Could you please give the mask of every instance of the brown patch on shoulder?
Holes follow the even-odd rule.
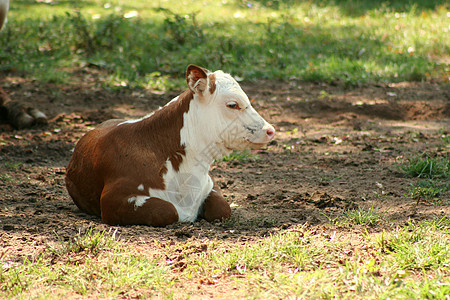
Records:
[[[148,131],[153,132],[157,132],[158,134],[152,137],[152,145],[149,145],[149,149],[156,149],[160,155],[160,161],[157,163],[162,166],[159,173],[161,177],[168,171],[164,164],[167,159],[170,161],[175,171],[178,171],[183,159],[186,154],[185,149],[185,145],[181,145],[181,141],[180,132],[183,126],[183,115],[188,112],[193,95],[192,91],[188,90],[179,96],[178,100],[171,103],[159,111],[155,112],[155,114],[142,122],[142,126]]]
[[[213,94],[215,92],[216,88],[216,79],[215,74],[212,74],[208,76],[209,80],[209,90],[210,94]]]

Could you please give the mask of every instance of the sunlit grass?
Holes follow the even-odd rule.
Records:
[[[332,217],[324,213],[323,214],[328,220],[328,224],[335,226],[348,226],[355,225],[374,226],[378,225],[383,221],[383,217],[386,213],[380,210],[372,204],[370,208],[366,209],[362,207],[355,208],[346,210],[337,216]]]
[[[170,285],[166,280],[166,267],[162,266],[155,258],[141,256],[135,249],[131,249],[125,244],[116,240],[114,233],[96,232],[90,230],[72,237],[68,242],[61,241],[57,246],[48,245],[46,252],[36,258],[27,258],[22,262],[6,261],[0,261],[0,297],[17,297],[21,298],[50,297],[54,299],[63,299],[65,294],[72,295],[69,297],[90,295],[96,298],[114,298],[119,296],[126,297],[137,290],[141,297],[150,297],[160,288]]]
[[[48,247],[42,255],[19,262],[0,260],[0,297],[31,298],[51,297],[55,299],[82,297],[106,299],[135,297],[142,298],[165,295],[169,298],[184,298],[195,297],[195,289],[184,290],[186,284],[206,284],[211,286],[209,290],[213,291],[216,285],[223,288],[225,283],[229,288],[227,297],[248,299],[299,298],[317,299],[321,298],[364,299],[409,298],[413,295],[418,299],[445,299],[450,287],[450,222],[448,217],[422,222],[410,222],[404,227],[372,234],[329,232],[323,231],[317,227],[297,226],[271,234],[256,241],[244,242],[213,240],[199,242],[194,240],[163,242],[156,242],[149,254],[140,253],[138,248],[130,248],[125,242],[117,240],[114,233],[88,231],[76,235],[67,241]],[[358,235],[350,239],[359,243],[350,243],[346,234]]]
[[[344,212],[344,223],[351,223],[359,225],[364,225],[373,226],[379,224],[382,220],[383,212],[380,212],[373,204],[369,209],[365,209],[359,206],[357,209],[351,209]]]
[[[408,187],[407,196],[415,200],[420,201],[424,201],[432,203],[436,205],[440,205],[445,204],[443,205],[450,203],[450,199],[445,199],[444,194],[446,191],[450,190],[450,184],[445,182],[441,182],[437,180],[421,180],[416,183],[412,184]]]
[[[385,299],[389,297],[403,295],[412,295],[412,290],[419,295],[419,299],[424,299],[431,295],[445,295],[449,289],[450,260],[449,234],[450,224],[447,217],[428,222],[418,223],[411,222],[408,226],[378,235],[363,235],[360,246],[355,246],[345,242],[346,238],[338,238],[333,235],[314,233],[302,227],[295,228],[272,235],[256,243],[240,245],[234,249],[211,249],[210,253],[203,257],[192,256],[187,269],[190,275],[197,273],[206,278],[219,278],[230,277],[234,278],[243,298],[267,299],[272,298],[298,298],[319,299],[324,298],[353,299]]]
[[[42,82],[69,83],[73,75],[66,70],[93,66],[103,71],[105,77],[100,79],[106,86],[158,89],[164,90],[178,87],[181,83],[170,83],[170,78],[181,77],[188,63],[204,65],[213,70],[223,69],[245,79],[271,78],[334,81],[352,85],[369,82],[435,79],[446,80],[447,65],[443,63],[450,55],[447,9],[443,0],[435,3],[400,1],[375,5],[370,1],[287,1],[206,1],[208,2],[168,0],[151,2],[145,1],[88,1],[40,3],[32,1],[15,1],[11,6],[8,28],[0,35],[0,70],[7,72],[18,72]],[[161,76],[147,76],[158,71]]]

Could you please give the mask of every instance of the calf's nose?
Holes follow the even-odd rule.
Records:
[[[269,140],[273,139],[273,138],[275,134],[275,130],[271,125],[270,127],[266,129],[266,133],[267,137]]]

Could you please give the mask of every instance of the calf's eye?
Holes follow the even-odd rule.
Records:
[[[240,108],[239,104],[235,102],[228,102],[226,106],[231,109],[235,109],[239,110]]]

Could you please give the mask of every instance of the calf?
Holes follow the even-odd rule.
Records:
[[[80,209],[88,213],[101,216],[103,222],[109,224],[140,224],[156,226],[163,226],[179,221],[183,222],[196,220],[199,216],[211,221],[230,217],[232,210],[209,175],[209,169],[214,160],[220,158],[234,150],[242,150],[248,148],[259,148],[267,143],[274,137],[275,131],[252,107],[248,98],[239,85],[231,76],[221,71],[211,72],[206,69],[189,64],[186,74],[188,89],[157,111],[141,119],[125,121],[121,120],[109,120],[82,137],[76,146],[68,166],[65,180],[69,194]]]

